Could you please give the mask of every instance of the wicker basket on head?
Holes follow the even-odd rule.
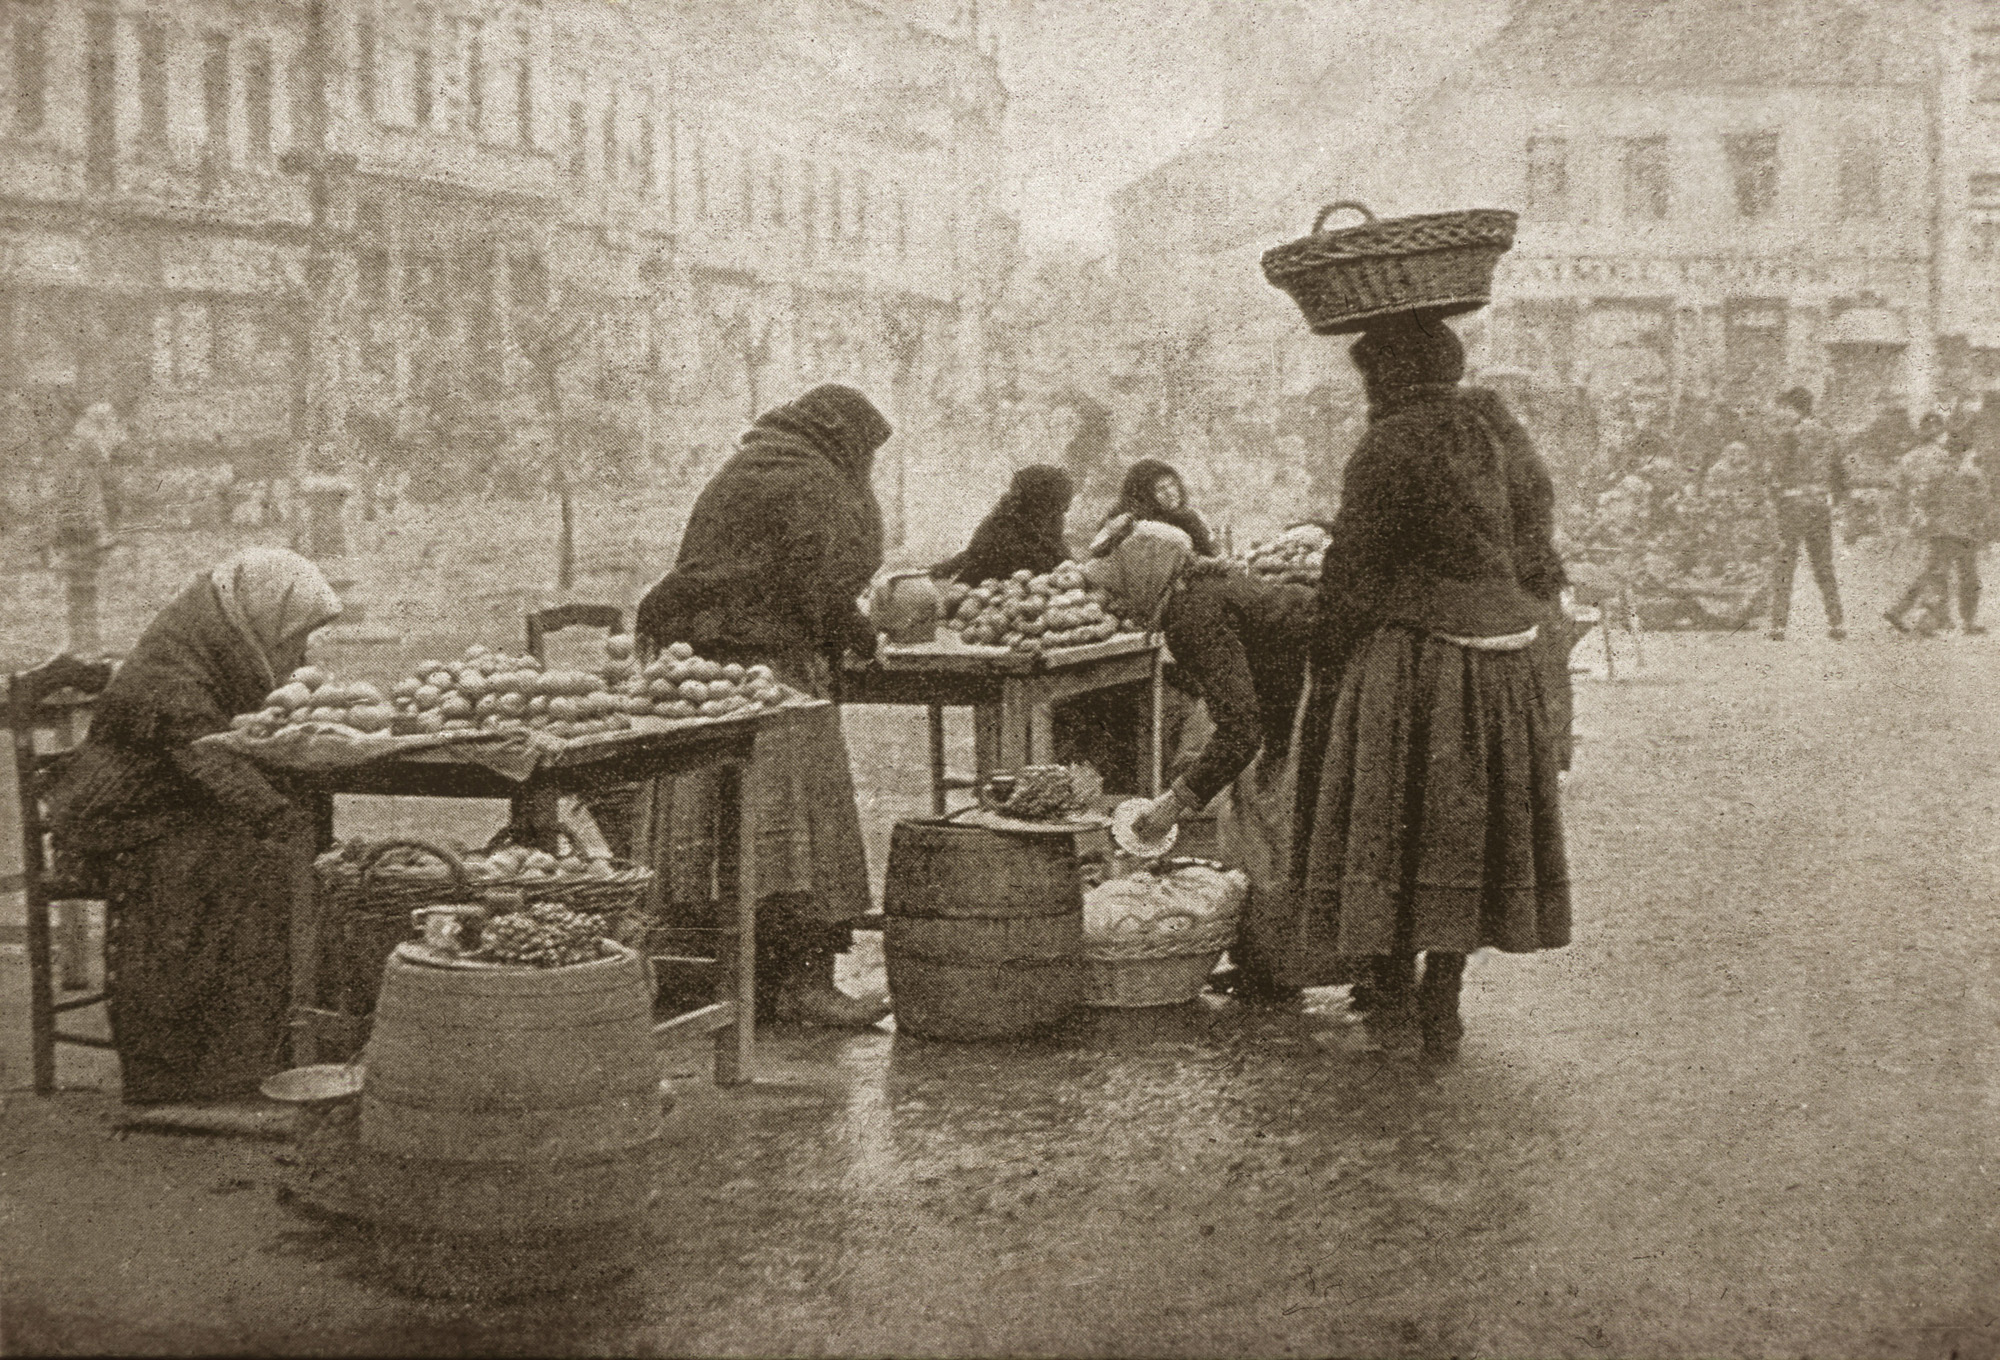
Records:
[[[1512,246],[1517,215],[1505,210],[1481,209],[1379,220],[1365,205],[1343,200],[1320,209],[1309,235],[1265,252],[1261,261],[1266,280],[1291,295],[1315,334],[1346,334],[1361,331],[1373,320],[1398,312],[1444,317],[1476,310],[1490,302],[1492,277],[1498,261]],[[1364,223],[1335,231],[1322,230],[1329,216],[1344,209],[1359,212]]]

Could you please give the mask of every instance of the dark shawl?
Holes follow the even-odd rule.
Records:
[[[1069,549],[1064,537],[1064,520],[1075,493],[1069,472],[1054,465],[1036,464],[1017,470],[1008,490],[976,529],[965,550],[937,568],[934,572],[968,584],[1003,578],[1024,569],[1041,575],[1069,559]]]
[[[1437,633],[1476,636],[1520,632],[1546,618],[1566,579],[1553,543],[1553,487],[1529,436],[1494,392],[1458,387],[1464,358],[1455,336],[1440,324],[1363,335],[1352,350],[1369,392],[1371,425],[1345,468],[1342,499],[1322,575],[1314,664],[1334,672],[1375,627],[1394,622]]]
[[[259,709],[266,694],[263,666],[249,644],[225,616],[208,573],[203,573],[158,615],[142,635],[98,703],[85,743],[65,766],[55,789],[57,835],[68,845],[87,853],[144,844],[186,823],[229,819],[257,832],[270,828],[291,805],[249,761],[227,752],[191,745],[199,737],[228,730],[231,716]]]
[[[870,480],[874,454],[891,435],[891,426],[863,394],[848,387],[827,384],[761,416],[739,441],[739,449],[706,485],[692,509],[675,566],[641,600],[636,629],[662,646],[683,641],[714,660],[797,660],[816,652],[834,662],[846,646],[872,653],[875,633],[856,603],[882,562],[882,519]]]
[[[1188,533],[1197,554],[1204,557],[1216,557],[1216,547],[1209,529],[1202,517],[1188,505],[1185,481],[1174,467],[1163,461],[1149,458],[1136,461],[1126,472],[1117,505],[1105,519],[1106,524],[1121,514],[1130,514],[1136,519],[1168,523]],[[1181,487],[1183,504],[1178,509],[1167,509],[1155,497],[1154,486],[1161,477],[1170,477]]]

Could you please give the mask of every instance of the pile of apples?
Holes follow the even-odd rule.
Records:
[[[475,644],[456,662],[419,661],[414,674],[398,682],[392,690],[393,730],[399,735],[478,730],[539,730],[564,739],[629,728],[631,717],[652,711],[629,695],[616,692],[605,674],[578,670],[548,669],[534,655],[514,655]]]
[[[560,856],[516,846],[493,849],[483,854],[466,854],[463,859],[468,878],[475,882],[509,879],[541,879],[557,882],[579,879],[602,880],[614,877],[615,870],[608,860],[591,858],[571,852]]]
[[[717,718],[758,707],[778,707],[790,694],[767,665],[719,664],[699,657],[687,643],[675,643],[619,684],[622,690],[649,704],[649,713],[667,719]]]
[[[255,737],[269,737],[285,729],[317,724],[336,726],[366,735],[391,731],[396,711],[376,687],[366,682],[339,682],[319,667],[305,665],[292,673],[284,684],[266,696],[259,711],[233,717],[231,727]]]
[[[1033,653],[1107,640],[1120,631],[1142,631],[1137,624],[1120,624],[1105,592],[1090,587],[1078,563],[1068,562],[1041,576],[1022,569],[1005,580],[988,580],[973,588],[956,583],[945,591],[946,624],[971,645],[1004,646],[1020,652]]]
[[[1318,585],[1321,579],[1324,554],[1331,538],[1324,529],[1314,524],[1306,524],[1287,530],[1276,538],[1248,549],[1242,559],[1255,579],[1268,584]]]

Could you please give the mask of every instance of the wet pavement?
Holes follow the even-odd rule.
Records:
[[[1096,1013],[1036,1044],[959,1047],[892,1035],[769,1034],[761,1086],[718,1091],[687,1061],[642,1268],[629,1285],[600,1296],[485,1308],[410,1299],[385,1286],[343,1240],[277,1205],[272,1145],[108,1135],[109,1098],[11,1099],[0,1113],[1,1300],[8,1348],[371,1353],[1874,1355],[2000,1355],[2000,915],[1999,644],[1974,639],[1771,643],[1734,637],[1650,639],[1646,671],[1581,693],[1579,766],[1568,791],[1579,925],[1571,949],[1532,958],[1477,956],[1469,969],[1463,1056],[1446,1067],[1349,1052],[1339,990],[1292,1009],[1252,1010],[1215,998],[1168,1010]]]

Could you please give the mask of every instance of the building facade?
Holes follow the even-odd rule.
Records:
[[[1120,201],[1119,272],[1148,303],[1155,328],[1210,329],[1236,383],[1292,391],[1340,367],[1257,272],[1257,254],[1304,231],[1319,203],[1360,198],[1383,216],[1492,205],[1521,213],[1517,244],[1496,275],[1494,307],[1459,323],[1479,364],[1607,399],[1631,395],[1655,404],[1765,400],[1789,385],[1808,386],[1842,427],[1859,427],[1888,405],[1916,409],[2000,382],[2000,7],[1968,0],[1935,5],[1909,0],[1672,0],[1639,8],[1613,0],[1517,0],[1503,26],[1413,98],[1352,108],[1341,89],[1285,112],[1283,124],[1235,139],[1240,148],[1201,147],[1135,184]],[[1259,142],[1288,156],[1282,177],[1245,158]]]
[[[1015,229],[997,196],[1002,89],[993,34],[970,5],[913,6],[866,0],[664,0],[616,5],[605,0],[263,0],[5,0],[0,20],[0,386],[22,411],[112,399],[142,441],[292,464],[314,449],[337,461],[422,439],[498,441],[501,460],[560,423],[588,443],[668,462],[724,446],[753,411],[812,381],[848,380],[875,392],[906,431],[951,431],[985,376],[984,309],[1012,268]]]

